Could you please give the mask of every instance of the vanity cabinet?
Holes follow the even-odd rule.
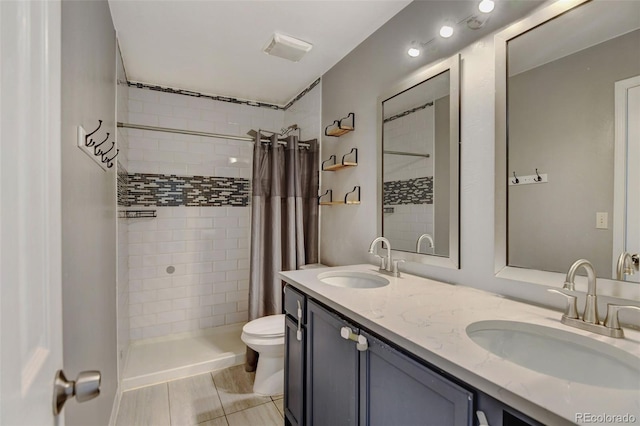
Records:
[[[349,328],[354,334],[358,334],[358,329],[348,322],[313,301],[307,301],[307,308],[307,358],[306,378],[307,382],[306,391],[307,425],[358,425],[358,380],[359,352],[354,341],[344,339],[341,335],[343,326]]]
[[[406,425],[469,426],[481,425],[502,426],[543,426],[489,396],[434,369],[383,339],[377,337],[353,322],[287,285],[285,293],[286,330],[284,407],[285,411],[285,425],[306,426],[344,425],[351,426],[399,426]],[[486,416],[487,423],[479,422],[477,415],[478,410]],[[298,324],[298,303],[302,310]]]
[[[300,426],[305,424],[305,372],[306,318],[306,297],[301,293],[287,285],[284,296],[285,324],[285,352],[284,356],[285,366],[284,401],[285,425]]]
[[[368,340],[368,350],[362,353],[360,369],[361,389],[361,424],[373,426],[406,425],[446,425],[465,426],[474,424],[472,419],[474,398],[473,393],[451,381],[378,339],[366,333],[361,333]]]

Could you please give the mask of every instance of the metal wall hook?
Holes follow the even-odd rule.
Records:
[[[115,147],[115,141],[111,143],[113,144],[109,150],[102,152],[102,151],[97,155],[101,155],[102,157],[102,162],[105,162],[105,155],[112,151]]]
[[[95,133],[99,130],[101,126],[103,121],[101,120],[97,120],[99,121],[99,125],[98,126],[93,132],[89,133],[86,135],[86,139],[93,135]]]
[[[100,143],[94,146],[94,155],[99,156],[100,154],[101,156],[103,152],[101,150],[97,149],[108,140],[110,134],[108,133],[107,132],[105,139]]]
[[[115,154],[111,158],[107,158],[105,162],[104,156],[102,161],[107,163],[107,168],[112,168],[114,164],[113,161],[117,156],[119,153],[119,149],[117,149]]]
[[[537,167],[535,170],[537,177],[533,179],[537,182],[541,182],[542,180],[542,178],[538,172],[538,171]]]
[[[521,183],[520,182],[516,175],[516,173],[514,170],[513,175],[515,179],[515,180],[512,181],[512,183],[517,184]]]

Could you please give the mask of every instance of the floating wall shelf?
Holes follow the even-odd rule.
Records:
[[[345,117],[339,120],[335,120],[332,124],[326,127],[324,132],[325,136],[339,137],[351,131],[355,130],[355,114],[352,112]],[[343,122],[346,120],[349,120],[349,117],[351,121],[350,125]]]
[[[353,190],[346,193],[343,200],[337,201],[332,201],[332,190],[328,189],[325,193],[318,197],[319,205],[355,205],[361,203],[360,190],[360,186],[355,186]],[[349,200],[348,198],[350,194],[355,193],[353,192],[357,192],[357,200]],[[321,199],[328,195],[329,197],[329,201],[321,201]]]
[[[334,171],[349,167],[354,167],[358,165],[358,152],[357,148],[353,148],[350,152],[342,156],[342,159],[340,163],[336,163],[337,159],[336,155],[331,155],[328,160],[322,162],[322,171]],[[345,158],[352,153],[354,154],[354,162],[345,161]],[[329,161],[333,160],[333,164],[325,167],[325,163],[329,162]]]

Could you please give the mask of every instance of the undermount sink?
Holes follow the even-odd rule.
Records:
[[[467,327],[466,333],[476,344],[498,356],[519,365],[535,371],[569,381],[598,386],[622,389],[640,389],[640,359],[626,352],[606,343],[573,333],[533,324],[509,321],[489,320],[476,322]]]
[[[358,288],[363,289],[384,287],[389,284],[388,280],[380,276],[364,272],[346,271],[333,271],[319,274],[317,279],[326,284],[338,287],[351,288]]]

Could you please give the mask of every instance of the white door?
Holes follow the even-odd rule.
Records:
[[[0,304],[0,425],[45,425],[64,424],[64,418],[53,416],[52,401],[54,375],[62,366],[61,263],[60,104],[61,6],[59,1],[0,1]]]
[[[614,275],[616,270],[615,265],[621,252],[626,251],[632,254],[640,254],[640,76],[616,82],[615,92],[616,112],[616,142],[614,210],[614,242],[613,249]],[[640,282],[640,272],[624,278],[628,281]]]

